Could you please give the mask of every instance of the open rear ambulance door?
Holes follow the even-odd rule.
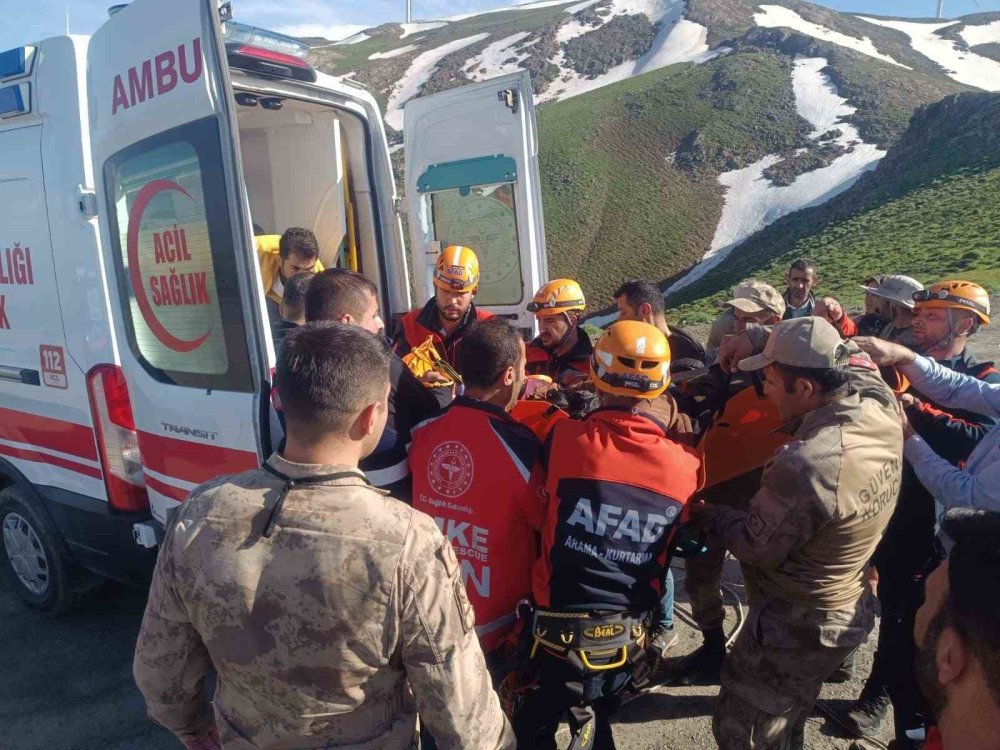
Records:
[[[255,468],[270,448],[268,409],[270,345],[242,175],[229,75],[216,0],[135,0],[111,17],[91,40],[88,52],[89,115],[105,269],[120,363],[129,390],[145,479],[154,517],[162,522],[195,485],[219,475]]]
[[[404,134],[407,202],[413,272],[418,302],[433,296],[432,272],[439,250],[453,243],[472,247],[480,259],[481,280],[476,304],[506,317],[523,329],[533,329],[534,318],[525,308],[537,288],[547,280],[544,228],[537,163],[537,136],[530,76],[524,71],[414,99],[404,106]]]

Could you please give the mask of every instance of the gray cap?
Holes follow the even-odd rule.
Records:
[[[784,315],[786,308],[786,304],[782,295],[773,287],[765,283],[754,280],[750,280],[741,284],[733,289],[734,299],[727,301],[724,305],[752,314],[769,311],[780,317]]]
[[[888,275],[881,277],[878,285],[873,287],[869,286],[862,287],[866,292],[878,297],[883,298],[895,303],[903,305],[910,309],[914,309],[913,293],[924,289],[923,285],[914,278],[903,275]]]
[[[827,369],[847,365],[850,358],[849,351],[836,328],[825,320],[814,316],[810,316],[785,321],[774,326],[762,353],[739,361],[739,370],[748,371],[757,370],[775,362],[789,366],[816,369]]]

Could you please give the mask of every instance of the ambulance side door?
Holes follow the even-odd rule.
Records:
[[[267,413],[269,389],[269,338],[245,192],[230,82],[216,0],[135,0],[111,17],[91,40],[88,52],[89,117],[105,271],[120,362],[128,385],[153,516],[161,521],[201,481],[258,466],[270,446]]]
[[[420,302],[433,294],[432,271],[438,253],[445,246],[456,244],[471,246],[480,258],[481,280],[476,304],[510,318],[519,327],[532,329],[535,320],[525,309],[535,290],[548,279],[537,157],[538,147],[531,81],[528,72],[520,72],[414,99],[404,109],[405,183],[414,284]]]

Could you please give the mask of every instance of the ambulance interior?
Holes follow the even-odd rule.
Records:
[[[291,226],[311,229],[317,237],[322,266],[350,268],[366,274],[380,287],[377,234],[365,148],[365,126],[356,116],[329,106],[290,98],[269,96],[240,91],[236,95],[242,158],[255,235],[279,235]]]

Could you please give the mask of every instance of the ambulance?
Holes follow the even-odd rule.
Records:
[[[0,517],[3,551],[0,561],[26,605],[46,615],[64,612],[107,578],[139,583],[147,579],[164,524],[194,486],[214,477],[257,467],[282,438],[269,398],[275,358],[256,253],[257,235],[276,235],[296,225],[317,233],[323,265],[355,268],[377,284],[384,317],[404,312],[432,296],[431,269],[441,246],[454,243],[476,247],[484,270],[477,302],[527,329],[533,325],[525,304],[547,274],[537,167],[537,142],[530,79],[519,73],[413,100],[405,109],[407,252],[387,139],[376,99],[359,84],[316,72],[307,61],[305,43],[238,23],[230,5],[211,0],[139,0],[113,9],[93,37],[61,36],[0,53]]]

